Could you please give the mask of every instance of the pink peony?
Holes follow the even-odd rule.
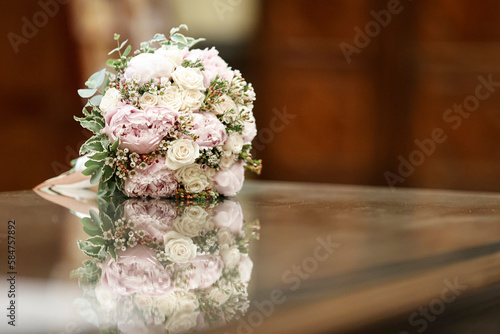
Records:
[[[135,247],[129,248],[125,251],[117,250],[117,261],[109,256],[100,266],[102,271],[101,282],[101,287],[109,291],[115,296],[125,296],[137,293],[148,296],[160,296],[170,292],[173,288],[170,276],[166,272],[164,268],[157,259],[153,250],[145,246],[137,245]]]
[[[228,138],[225,127],[214,114],[206,112],[201,113],[197,113],[193,114],[193,130],[190,131],[197,136],[196,142],[200,147],[211,148],[218,146],[222,146]]]
[[[129,197],[142,197],[161,198],[172,197],[175,193],[177,186],[177,181],[175,177],[175,172],[169,169],[165,165],[165,159],[159,159],[159,162],[155,162],[150,165],[144,170],[136,168],[136,175],[128,177],[124,182],[123,189],[124,194]]]
[[[178,112],[168,107],[148,107],[143,111],[131,105],[122,103],[108,112],[105,117],[106,123],[105,132],[113,144],[119,137],[121,149],[128,148],[131,152],[135,152],[141,154],[149,153],[155,150],[163,138],[173,127],[179,116]]]
[[[224,267],[224,264],[220,256],[215,255],[211,254],[205,255],[199,255],[193,260],[186,264],[182,265],[182,267],[187,267],[193,264],[194,268],[185,272],[186,273],[188,280],[187,284],[189,289],[202,289],[207,288],[213,285],[222,275],[222,271]]]
[[[234,73],[225,61],[218,55],[218,51],[213,47],[210,49],[194,49],[190,51],[186,58],[193,61],[196,61],[196,59],[200,59],[205,69],[202,73],[204,77],[204,85],[207,89],[218,74],[222,78],[230,82],[233,80]]]
[[[133,199],[125,201],[124,205],[124,216],[126,219],[135,223],[135,230],[143,230],[151,237],[161,241],[165,233],[171,230],[174,221],[177,215],[173,202],[166,200],[148,200]]]
[[[131,80],[138,77],[140,84],[150,83],[152,79],[155,84],[159,84],[162,78],[164,77],[169,79],[174,69],[172,62],[166,60],[164,56],[159,54],[143,53],[132,58],[129,62],[124,74],[124,78],[127,80]]]
[[[221,228],[226,228],[230,230],[234,234],[239,234],[242,232],[243,220],[243,214],[241,206],[238,201],[229,200],[225,200],[213,210],[213,217],[212,219],[216,227]]]
[[[231,168],[227,170],[220,170],[214,175],[213,179],[215,182],[215,190],[221,194],[225,196],[235,196],[241,189],[243,185],[244,177],[244,167],[243,162],[238,162],[233,164]]]

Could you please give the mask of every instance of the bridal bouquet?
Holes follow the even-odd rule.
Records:
[[[248,246],[251,239],[257,237],[258,225],[244,223],[241,208],[238,202],[229,200],[204,206],[164,200],[148,200],[131,199],[121,202],[100,202],[98,214],[92,211],[90,217],[82,219],[84,229],[90,236],[87,240],[78,242],[80,249],[92,259],[84,261],[84,266],[72,273],[79,278],[80,285],[84,290],[84,297],[74,301],[82,314],[102,330],[112,332],[119,330],[124,333],[161,332],[177,333],[189,330],[224,325],[236,317],[244,314],[249,306],[247,288],[253,265],[248,255]]]
[[[193,45],[202,40],[186,37],[178,31],[182,28],[187,29],[185,25],[170,30],[170,39],[159,33],[152,40],[141,43],[140,48],[131,55],[131,46],[126,46],[128,41],[120,42],[120,36],[115,34],[118,47],[109,53],[118,53],[118,59],[109,59],[107,63],[115,72],[109,72],[104,69],[92,75],[86,83],[87,88],[79,90],[80,97],[89,99],[83,110],[84,117],[74,117],[82,126],[95,134],[81,146],[80,155],[85,156],[85,168],[81,173],[91,176],[91,183],[99,183],[99,193],[108,196],[120,191],[129,197],[174,197],[213,200],[220,195],[233,196],[242,188],[245,168],[260,174],[262,161],[251,159],[251,143],[257,132],[252,110],[255,94],[251,84],[246,82],[238,70],[233,70],[218,54],[216,49],[192,49]]]

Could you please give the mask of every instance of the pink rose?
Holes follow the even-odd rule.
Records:
[[[165,159],[160,158],[158,163],[154,162],[145,169],[135,168],[136,175],[130,176],[124,181],[123,190],[124,194],[129,197],[140,197],[163,198],[174,196],[178,184],[175,176],[175,172],[169,169],[165,165]]]
[[[195,142],[201,147],[212,148],[216,146],[222,146],[228,138],[225,127],[214,114],[206,112],[201,113],[195,113],[192,115],[193,119],[193,128],[190,132],[198,136]]]
[[[213,216],[212,220],[217,228],[226,228],[230,230],[230,232],[236,235],[240,234],[242,232],[243,220],[243,214],[241,206],[237,201],[229,200],[225,200],[217,206],[213,211]]]
[[[137,245],[135,247],[129,248],[125,251],[118,250],[116,262],[112,257],[108,257],[103,263],[99,264],[102,270],[101,283],[102,288],[106,289],[111,292],[115,296],[125,296],[137,293],[148,296],[160,296],[170,292],[173,288],[170,276],[166,272],[164,268],[157,259],[153,250],[145,246]]]
[[[199,255],[191,261],[181,266],[183,268],[193,265],[194,269],[186,271],[186,275],[188,279],[188,289],[203,289],[212,286],[222,275],[222,271],[224,267],[224,264],[222,260],[219,256],[211,254],[205,255]]]
[[[190,51],[186,58],[193,61],[196,61],[196,59],[200,59],[205,69],[202,73],[204,77],[204,85],[207,89],[218,74],[222,78],[227,80],[227,81],[231,82],[234,75],[234,73],[225,61],[218,55],[218,51],[214,48],[208,49],[208,48],[203,50],[199,49],[194,49]]]
[[[124,216],[127,220],[135,223],[135,230],[144,230],[151,238],[155,238],[160,241],[163,240],[163,236],[166,232],[171,230],[174,221],[177,215],[174,205],[170,200],[146,200],[132,199],[126,201],[124,204]]]
[[[141,154],[149,153],[155,150],[161,141],[169,132],[173,127],[179,116],[178,112],[168,107],[148,107],[143,111],[131,105],[122,103],[108,112],[105,117],[106,123],[105,132],[113,144],[119,137],[121,149],[128,148],[131,152],[135,152]]]
[[[132,58],[129,62],[124,74],[124,78],[127,80],[131,80],[138,77],[140,84],[150,83],[152,79],[155,84],[159,84],[162,77],[170,78],[175,66],[171,62],[166,60],[164,56],[159,54],[143,53]]]
[[[215,182],[215,187],[216,191],[225,196],[235,196],[241,189],[243,185],[244,177],[244,167],[243,162],[233,163],[232,167],[227,170],[220,170],[214,175],[213,179]]]

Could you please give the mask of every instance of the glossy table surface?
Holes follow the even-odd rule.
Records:
[[[371,187],[255,181],[249,180],[238,197],[246,221],[260,220],[260,239],[252,241],[249,254],[254,264],[249,287],[250,307],[243,317],[220,328],[203,331],[217,333],[374,333],[381,328],[392,328],[386,333],[431,333],[457,304],[480,305],[483,301],[473,299],[487,289],[492,292],[500,281],[500,194],[490,193],[458,192],[435,190],[396,189]],[[83,295],[76,279],[70,278],[70,272],[79,267],[87,257],[78,249],[76,241],[87,238],[78,219],[66,208],[43,199],[32,191],[0,193],[0,267],[5,278],[0,285],[1,309],[6,310],[9,272],[7,246],[8,220],[16,220],[16,327],[8,326],[7,310],[2,311],[0,333],[98,333],[99,329],[78,312],[74,302]],[[498,333],[500,329],[497,322],[470,333]],[[449,324],[439,332],[462,333],[464,326],[456,328]]]

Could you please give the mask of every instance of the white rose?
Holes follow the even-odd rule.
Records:
[[[230,297],[230,293],[227,292],[229,291],[224,291],[219,288],[215,286],[214,286],[208,289],[208,298],[213,301],[219,306],[220,306],[226,302]]]
[[[184,263],[189,261],[195,258],[197,250],[196,246],[191,239],[177,232],[173,231],[170,231],[165,234],[164,233],[165,254],[172,262],[179,263]]]
[[[99,107],[101,110],[103,115],[105,115],[111,108],[116,107],[121,100],[122,98],[120,91],[115,88],[109,88],[104,95],[101,100]]]
[[[221,228],[217,233],[218,241],[220,245],[229,245],[233,243],[234,241],[234,236],[229,229],[225,228]]]
[[[220,251],[220,255],[224,263],[227,267],[231,269],[235,267],[235,266],[239,264],[241,255],[237,247],[235,246],[222,245]]]
[[[199,156],[199,148],[198,144],[193,141],[186,139],[179,139],[172,142],[171,146],[167,149],[167,156],[165,162],[166,167],[172,170],[176,170],[184,166],[192,164]]]
[[[174,81],[182,90],[191,89],[205,90],[203,83],[203,76],[199,68],[187,68],[182,66],[178,66],[172,74],[172,77]]]
[[[158,103],[159,106],[166,106],[171,108],[177,111],[181,108],[182,104],[181,92],[177,85],[172,85],[165,88],[161,89]]]
[[[184,183],[184,185],[186,190],[191,193],[199,193],[206,189],[210,184],[207,177],[204,175],[200,175],[199,179],[188,181],[190,182]]]
[[[235,163],[236,159],[236,155],[232,154],[232,151],[231,154],[225,154],[221,157],[219,165],[222,170],[227,170]]]
[[[175,67],[176,67],[180,66],[183,61],[184,57],[188,51],[188,48],[180,49],[176,46],[171,46],[167,48],[166,46],[162,46],[161,48],[155,51],[155,54],[159,55],[163,57],[168,61]]]
[[[227,95],[222,95],[220,99],[221,102],[217,103],[214,107],[214,111],[213,112],[218,115],[220,115],[232,109],[234,114],[238,113],[239,110],[237,106],[231,98]]]
[[[197,325],[197,318],[200,312],[196,311],[197,312],[185,313],[176,313],[168,319],[165,325],[165,329],[170,333],[180,333],[189,331]]]
[[[205,95],[198,90],[196,89],[189,89],[182,91],[181,96],[182,105],[180,109],[181,111],[185,111],[186,112],[198,110],[201,106],[203,102]]]
[[[250,144],[257,134],[257,130],[256,125],[255,118],[252,112],[250,110],[249,115],[250,119],[244,122],[244,127],[242,133],[242,137],[245,144]]]
[[[186,190],[192,193],[198,193],[202,191],[210,185],[208,177],[199,164],[193,164],[188,166],[182,167],[177,170],[176,175],[177,180],[185,186]]]
[[[147,92],[143,94],[139,100],[140,107],[143,109],[144,109],[149,106],[155,106],[157,105],[159,101],[158,96]]]
[[[228,154],[232,153],[239,154],[242,150],[244,143],[242,136],[238,133],[236,132],[232,132],[229,136],[226,142],[223,146],[224,152]]]

